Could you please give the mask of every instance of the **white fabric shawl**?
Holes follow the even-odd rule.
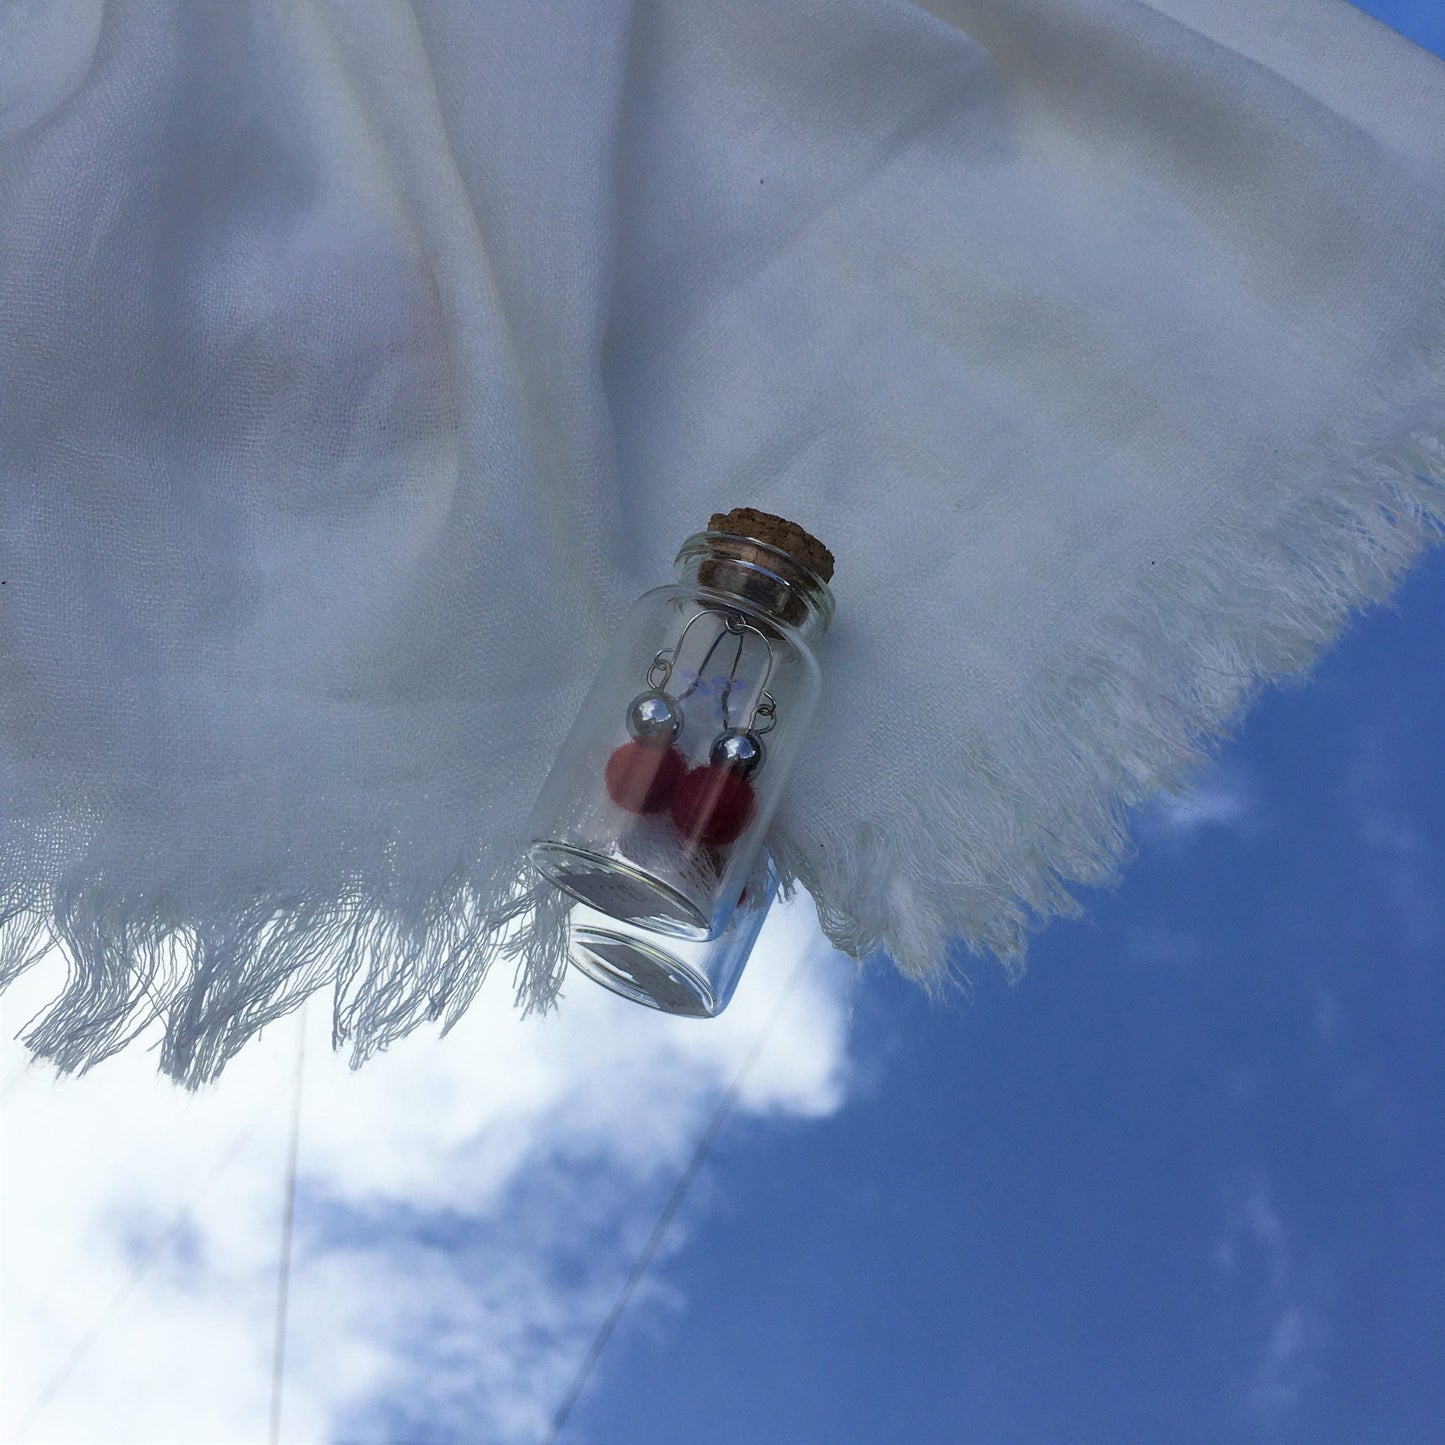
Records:
[[[560,976],[555,907],[512,930],[521,826],[622,606],[669,575],[674,548],[715,510],[751,504],[798,520],[836,552],[837,621],[822,646],[826,698],[772,839],[782,865],[816,897],[828,935],[855,956],[883,948],[910,977],[936,983],[963,946],[1015,960],[1026,933],[1118,863],[1128,807],[1179,781],[1262,679],[1303,667],[1359,603],[1383,595],[1440,522],[1445,268],[1445,66],[1337,0],[943,0],[928,11],[891,0],[671,0],[667,3],[26,0],[0,12],[0,964],[11,974],[56,940],[73,964],[67,989],[28,1040],[67,1070],[88,1066],[164,1015],[163,1068],[192,1084],[212,1076],[250,1033],[318,988],[335,986],[337,1035],[361,1057],[425,1019],[455,1017],[499,951],[520,952],[523,1000],[546,1004]]]

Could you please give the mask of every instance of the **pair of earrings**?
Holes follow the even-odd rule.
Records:
[[[614,750],[606,765],[605,782],[609,796],[616,805],[634,814],[668,814],[676,831],[689,846],[719,847],[732,843],[747,829],[756,811],[756,796],[750,779],[763,765],[766,749],[761,736],[775,724],[775,703],[761,687],[747,727],[730,726],[729,702],[748,631],[760,637],[768,653],[767,683],[772,671],[772,650],[763,634],[738,614],[702,611],[691,619],[674,649],[657,653],[647,675],[648,687],[629,704],[626,721],[631,740]],[[737,638],[736,656],[722,695],[723,730],[711,742],[706,763],[691,768],[676,743],[684,724],[683,702],[696,691],[715,649],[729,634]],[[723,625],[698,667],[696,680],[676,697],[666,690],[674,664],[693,625],[703,616],[721,616]]]

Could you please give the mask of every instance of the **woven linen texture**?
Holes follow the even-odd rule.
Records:
[[[827,692],[771,843],[839,946],[937,984],[969,949],[1016,962],[1028,932],[1117,868],[1130,806],[1182,781],[1263,680],[1301,670],[1361,604],[1383,596],[1441,521],[1445,67],[1337,0],[939,0],[928,10],[884,0],[432,4],[35,0],[0,13],[0,889],[7,977],[57,942],[72,965],[66,990],[27,1037],[64,1069],[87,1067],[163,1016],[162,1068],[192,1085],[212,1077],[254,1030],[323,987],[335,995],[337,1038],[361,1058],[425,1020],[453,1019],[500,957],[533,1007],[554,997],[563,964],[558,910],[516,874],[523,820],[624,604],[668,575],[675,546],[716,511],[747,504],[796,519],[835,552],[838,617],[821,650]]]

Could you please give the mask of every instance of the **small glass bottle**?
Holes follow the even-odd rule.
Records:
[[[529,825],[528,860],[555,886],[603,915],[658,934],[697,941],[713,940],[724,930],[757,861],[793,760],[806,740],[820,687],[820,673],[813,649],[833,614],[831,553],[796,524],[745,507],[712,517],[708,530],[684,541],[675,562],[676,583],[647,591],[628,612],[536,803]]]
[[[630,1000],[672,1014],[696,1017],[717,1017],[729,1003],[780,885],[768,851],[764,849],[726,926],[714,940],[695,941],[672,937],[610,917],[581,902],[574,902],[568,916],[570,963],[589,978]]]

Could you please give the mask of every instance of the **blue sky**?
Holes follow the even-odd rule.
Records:
[[[973,998],[934,1006],[884,967],[854,971],[819,943],[805,907],[773,919],[731,1009],[717,1023],[662,1019],[579,980],[556,1015],[519,1024],[504,989],[489,989],[446,1041],[417,1035],[354,1075],[327,1053],[324,1010],[302,1020],[308,1036],[282,1439],[343,1442],[539,1442],[725,1089],[764,1032],[735,1109],[561,1436],[561,1445],[1010,1445],[1245,1443],[1425,1445],[1441,1438],[1445,1390],[1445,778],[1438,749],[1445,700],[1445,549],[1434,551],[1386,607],[1360,619],[1303,686],[1268,692],[1191,799],[1141,816],[1139,852],[1119,886],[1038,938],[1018,986],[980,965]],[[132,1049],[80,1081],[56,1083],[5,1054],[0,1112],[1,1438],[28,1441],[251,1442],[266,1439],[280,1221],[297,1027],[288,1019],[242,1053],[215,1091],[192,1099],[158,1081],[148,1054]],[[14,989],[0,1000],[12,1033],[32,1002]]]
[[[1147,815],[1139,854],[1118,890],[1091,898],[1087,920],[1054,926],[1036,942],[1024,981],[1011,988],[983,969],[971,1004],[936,1009],[885,971],[868,972],[857,992],[853,1052],[862,1069],[849,1105],[819,1124],[734,1132],[717,1152],[720,1197],[701,1207],[694,1242],[670,1269],[690,1303],[685,1321],[663,1334],[624,1330],[577,1422],[576,1441],[998,1442],[1243,1441],[1432,1442],[1445,1426],[1445,770],[1439,757],[1445,702],[1445,553],[1418,567],[1391,608],[1364,617],[1303,686],[1267,693],[1202,790],[1206,806]]]
[[[1031,948],[1029,973],[1012,989],[984,966],[968,1004],[937,1009],[884,969],[867,972],[856,994],[852,1052],[861,1067],[849,1104],[826,1121],[767,1132],[736,1130],[717,1152],[720,1197],[699,1208],[694,1242],[671,1269],[690,1306],[684,1323],[664,1333],[624,1330],[564,1441],[835,1444],[842,1442],[1372,1442],[1416,1445],[1445,1436],[1445,558],[1438,550],[1419,565],[1393,603],[1360,619],[1304,684],[1265,693],[1190,807],[1157,807],[1139,818],[1139,852],[1118,889],[1088,898],[1087,919],[1052,926]],[[1436,1],[1362,6],[1435,53],[1445,53],[1445,8]]]
[[[973,996],[933,1005],[883,966],[854,973],[794,916],[779,919],[727,1016],[715,1025],[660,1019],[579,982],[556,1018],[518,1024],[500,988],[445,1043],[415,1038],[355,1076],[324,1056],[325,1019],[310,1018],[284,1439],[358,1442],[539,1440],[724,1090],[762,1030],[772,1029],[726,1127],[561,1435],[560,1445],[1090,1445],[1276,1442],[1419,1445],[1445,1438],[1445,556],[1438,548],[1412,572],[1391,606],[1361,617],[1304,684],[1266,692],[1191,799],[1141,814],[1138,853],[1116,889],[1086,897],[1087,916],[1041,934],[1019,985],[976,960]],[[7,1440],[264,1440],[286,1122],[298,1031],[287,1021],[242,1057],[214,1094],[187,1100],[157,1082],[143,1053],[60,1086],[5,1057],[1,1116]],[[1445,49],[1445,8],[1436,3],[1365,6],[1437,53]],[[6,1000],[6,1023],[24,1021],[23,999]]]

